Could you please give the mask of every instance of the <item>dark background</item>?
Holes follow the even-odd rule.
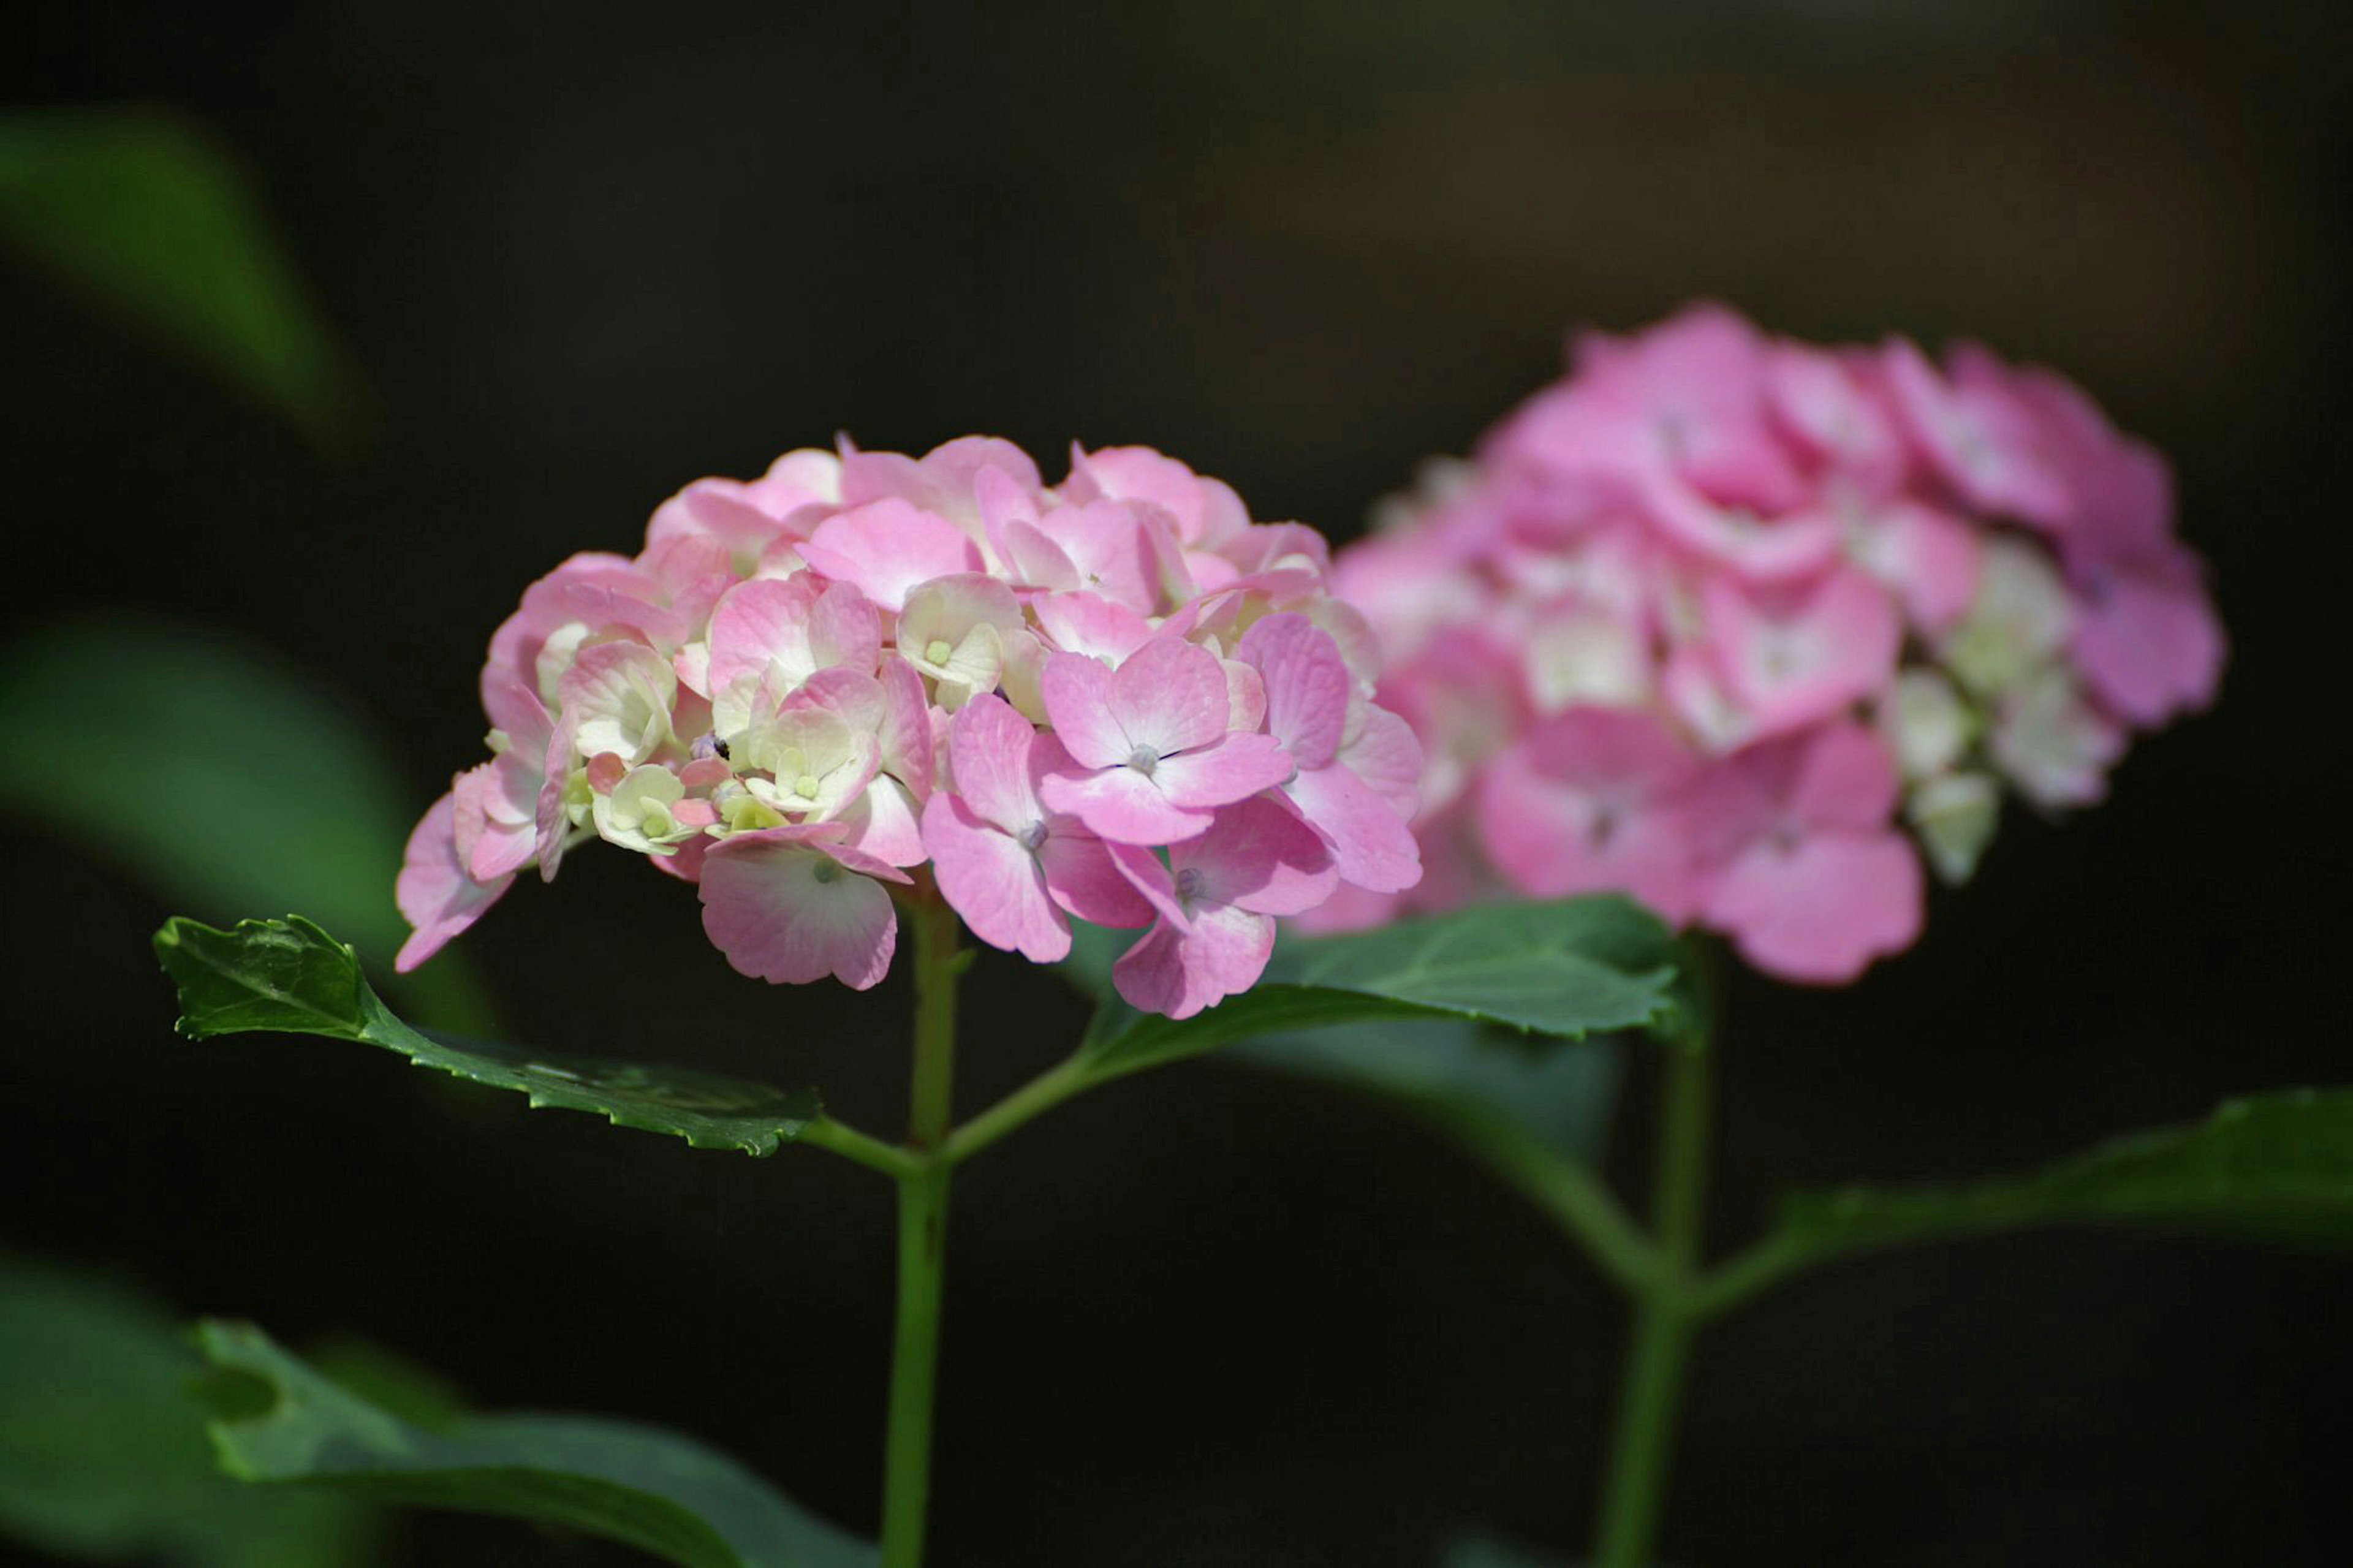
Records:
[[[1499,0],[1143,8],[633,7],[617,16],[429,1],[227,10],[116,2],[13,20],[0,102],[164,101],[203,116],[241,154],[375,396],[372,442],[342,462],[17,270],[0,292],[0,447],[16,624],[127,605],[271,646],[379,722],[419,809],[480,743],[472,679],[487,635],[527,581],[575,548],[633,548],[649,509],[681,482],[832,437],[913,449],[977,428],[1029,445],[1150,441],[1237,485],[1261,518],[1303,517],[1345,538],[1426,451],[1453,451],[1555,369],[1565,328],[1638,325],[1703,292],[1806,337],[1968,334],[2067,370],[2179,461],[2187,536],[2212,560],[2235,654],[2220,709],[2136,747],[2106,805],[2058,827],[2013,817],[1974,887],[1936,901],[1924,942],[1845,993],[1732,987],[1716,1236],[1736,1243],[1792,1183],[1965,1174],[2035,1161],[2253,1089],[2353,1079],[2343,1037],[2345,505],[2348,43],[2330,5],[1746,3],[1565,8]],[[958,1177],[934,1529],[941,1567],[1423,1564],[1466,1521],[1564,1550],[1583,1540],[1620,1333],[1615,1301],[1523,1204],[1376,1107],[1208,1064],[1133,1080],[1061,1110]],[[870,1173],[804,1152],[760,1163],[446,1089],[367,1050],[255,1039],[179,1045],[145,939],[164,911],[133,876],[56,847],[21,800],[0,891],[11,973],[0,1075],[0,1202],[8,1242],[136,1278],[185,1309],[250,1315],[290,1339],[351,1329],[448,1372],[481,1402],[628,1412],[705,1436],[844,1523],[873,1521],[890,1287],[890,1194]],[[1697,1568],[2321,1563],[2343,1552],[2348,1268],[2284,1249],[2069,1232],[1861,1259],[1799,1279],[1711,1333],[1698,1356],[1666,1550]],[[620,855],[580,855],[554,890],[523,888],[468,939],[524,1039],[818,1082],[849,1119],[890,1130],[902,1115],[903,992],[750,986],[701,939],[691,893]],[[1060,1055],[1082,1017],[1051,976],[992,959],[970,983],[960,1103],[976,1107]],[[402,1562],[618,1564],[627,1552],[446,1515],[406,1520]],[[130,714],[98,714],[56,781],[170,812]],[[1639,1116],[1611,1162],[1640,1171]]]

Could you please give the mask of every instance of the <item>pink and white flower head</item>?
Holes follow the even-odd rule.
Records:
[[[1388,646],[1377,698],[1415,729],[1430,755],[1416,832],[1426,878],[1391,894],[1365,879],[1309,918],[1328,927],[1497,894],[1627,890],[1673,920],[1726,932],[1757,967],[1793,981],[1841,984],[1916,938],[1923,910],[1922,858],[1945,881],[1966,880],[1993,833],[2005,791],[2048,811],[2097,801],[2130,736],[2212,700],[2225,651],[2200,562],[2177,541],[2168,467],[2061,377],[1963,345],[1938,365],[1908,342],[1827,349],[1769,337],[1725,308],[1702,303],[1642,333],[1580,340],[1571,374],[1505,416],[1470,461],[1433,468],[1418,496],[1384,505],[1381,531],[1340,553],[1333,580]]]
[[[1254,524],[1234,491],[1149,448],[1074,449],[1071,478],[1049,488],[1028,456],[1003,441],[969,437],[919,458],[853,449],[787,453],[758,480],[697,480],[656,510],[638,555],[576,555],[533,585],[493,638],[481,680],[492,758],[459,777],[413,833],[396,894],[415,930],[397,963],[411,969],[476,920],[526,868],[552,880],[567,848],[601,837],[699,887],[706,933],[738,971],[775,982],[879,982],[896,945],[894,895],[944,898],[980,941],[1048,963],[1070,952],[1070,919],[1146,931],[1116,975],[1135,1005],[1183,1016],[1254,983],[1267,958],[1274,917],[1311,911],[1347,884],[1369,898],[1394,898],[1417,883],[1419,748],[1408,723],[1373,700],[1379,658],[1365,620],[1330,597],[1323,541],[1298,524]]]

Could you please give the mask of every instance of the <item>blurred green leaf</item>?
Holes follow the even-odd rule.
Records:
[[[196,632],[102,618],[65,625],[20,640],[0,658],[0,728],[11,740],[0,755],[0,795],[14,810],[120,864],[170,902],[218,920],[258,907],[304,908],[352,939],[372,968],[385,973],[407,930],[393,901],[393,884],[414,814],[386,746],[343,707],[289,670]],[[430,1024],[471,1032],[494,1032],[488,1003],[462,954],[446,954],[395,984],[399,996]],[[119,790],[58,787],[58,760],[88,755],[100,743],[132,746],[143,780],[170,797],[170,810],[144,809]]]
[[[1568,1559],[1539,1554],[1481,1532],[1461,1536],[1448,1545],[1440,1556],[1441,1568],[1568,1568]]]
[[[1285,940],[1258,985],[1185,1021],[1143,1015],[1107,994],[1081,1049],[1098,1077],[1114,1076],[1250,1037],[1374,1020],[1453,1018],[1567,1038],[1658,1025],[1672,1013],[1674,951],[1672,936],[1658,919],[1622,897],[1599,896],[1536,903],[1487,905],[1347,934]]]
[[[247,1030],[304,1033],[375,1045],[456,1078],[525,1093],[531,1105],[595,1112],[617,1125],[680,1136],[697,1147],[733,1148],[763,1156],[797,1136],[820,1111],[814,1089],[791,1090],[681,1068],[529,1051],[505,1045],[423,1035],[398,1020],[368,987],[353,951],[301,916],[245,921],[227,931],[182,918],[168,921],[153,939],[158,959],[179,990],[181,1032],[195,1040]]]
[[[2053,1224],[2148,1225],[2171,1229],[2353,1245],[2353,1089],[2284,1091],[2227,1102],[2203,1123],[2126,1136],[2036,1173],[1958,1185],[1907,1188],[1859,1185],[1786,1198],[1774,1228],[1750,1254],[1725,1266],[1720,1293],[1734,1300],[1774,1278],[1853,1251]]]
[[[109,1282],[65,1269],[0,1258],[0,1532],[47,1553],[98,1562],[160,1562],[193,1568],[353,1568],[375,1559],[372,1512],[351,1499],[304,1491],[259,1492],[221,1477],[205,1441],[201,1411],[188,1391],[205,1367],[179,1323],[159,1308]]]
[[[1372,1094],[1419,1112],[1450,1111],[1437,1119],[1440,1126],[1460,1133],[1464,1119],[1496,1119],[1516,1127],[1554,1152],[1592,1163],[1603,1146],[1622,1076],[1622,1042],[1614,1037],[1575,1043],[1535,1042],[1498,1027],[1455,1019],[1389,1019],[1366,1023],[1352,1028],[1277,1035],[1247,1040],[1231,1048],[1230,1059]]]
[[[211,1427],[222,1466],[233,1475],[253,1481],[300,1481],[353,1489],[375,1499],[521,1518],[570,1528],[628,1543],[691,1568],[872,1568],[874,1548],[809,1515],[740,1465],[689,1439],[660,1429],[597,1417],[512,1415],[468,1417],[437,1430],[417,1426],[321,1375],[252,1326],[213,1321],[200,1325],[201,1347],[218,1366],[263,1380],[269,1398],[261,1411],[232,1410]]]
[[[0,115],[0,238],[109,309],[196,357],[216,374],[294,422],[323,447],[340,447],[351,440],[354,395],[350,375],[290,264],[282,257],[244,175],[206,134],[179,116],[151,109],[15,110]]]

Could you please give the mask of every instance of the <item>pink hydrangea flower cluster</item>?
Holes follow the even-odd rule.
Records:
[[[1440,468],[1335,567],[1338,590],[1369,616],[1390,656],[1379,699],[1409,719],[1430,753],[1418,828],[1430,874],[1411,895],[1348,895],[1318,918],[1347,924],[1508,890],[1546,896],[1605,889],[1629,891],[1672,920],[1723,931],[1758,968],[1799,982],[1841,983],[1917,936],[1925,895],[1917,849],[1947,881],[1966,879],[1993,831],[2005,789],[2046,810],[2096,801],[2129,736],[2212,699],[2225,650],[2200,563],[2176,538],[2168,467],[2060,376],[1962,345],[1939,366],[1909,342],[1827,349],[1767,336],[1728,309],[1703,304],[1633,337],[1589,336],[1576,346],[1573,373],[1506,416],[1469,463]]]
[[[917,458],[851,449],[787,453],[757,480],[701,479],[658,509],[638,555],[580,553],[533,585],[494,637],[480,680],[492,757],[457,779],[413,833],[396,894],[415,931],[397,961],[410,969],[470,924],[529,867],[552,880],[570,847],[601,837],[699,887],[706,931],[737,971],[774,982],[877,983],[895,948],[894,884],[919,897],[927,879],[980,941],[1048,963],[1071,951],[1069,918],[1148,930],[1114,969],[1119,991],[1138,1007],[1184,1017],[1256,981],[1271,952],[1275,917],[1312,911],[1344,884],[1385,898],[1414,884],[1420,750],[1404,721],[1371,701],[1378,655],[1363,618],[1328,595],[1326,544],[1303,524],[1255,524],[1232,489],[1148,448],[1074,450],[1070,478],[1050,489],[1018,447],[973,437]]]

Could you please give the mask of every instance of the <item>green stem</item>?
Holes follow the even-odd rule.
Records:
[[[809,1121],[798,1134],[798,1141],[807,1145],[826,1149],[888,1175],[902,1178],[913,1173],[921,1163],[919,1158],[902,1148],[883,1142],[825,1115]]]
[[[941,1150],[941,1158],[949,1164],[959,1163],[1050,1108],[1092,1086],[1098,1079],[1081,1058],[1073,1056],[1054,1066],[953,1131]]]
[[[1763,1292],[1819,1258],[1804,1244],[1790,1237],[1776,1236],[1756,1243],[1725,1261],[1699,1282],[1690,1303],[1694,1317],[1703,1320],[1714,1318]]]
[[[1556,1152],[1529,1131],[1505,1119],[1433,1098],[1416,1108],[1424,1120],[1453,1135],[1459,1144],[1507,1181],[1581,1244],[1615,1283],[1630,1296],[1639,1296],[1658,1274],[1658,1251],[1633,1223],[1590,1164]]]
[[[881,1568],[921,1568],[927,1517],[934,1396],[951,1163],[942,1155],[952,1112],[956,976],[960,971],[955,915],[934,894],[908,900],[909,923],[913,928],[915,1002],[909,1144],[911,1152],[899,1180],[898,1300],[887,1426],[881,1551]]]
[[[1704,1036],[1694,1032],[1667,1039],[1654,1198],[1658,1268],[1638,1291],[1637,1317],[1613,1432],[1594,1552],[1595,1568],[1646,1568],[1652,1562],[1664,1494],[1681,1385],[1692,1336],[1697,1325],[1693,1295],[1698,1274],[1706,1180],[1711,1092],[1708,1045]]]

